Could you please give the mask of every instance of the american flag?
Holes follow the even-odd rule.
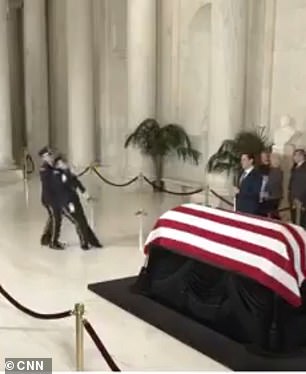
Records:
[[[145,243],[144,252],[149,255],[150,244],[155,244],[182,255],[232,271],[236,272],[253,279],[275,292],[293,306],[297,307],[301,305],[300,287],[305,279],[306,270],[305,261],[306,239],[305,231],[301,227],[288,223],[207,207],[194,204],[184,204],[166,212],[158,220],[154,228],[150,233]]]

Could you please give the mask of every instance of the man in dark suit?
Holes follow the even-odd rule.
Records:
[[[260,214],[260,193],[262,185],[262,175],[256,170],[254,165],[255,161],[254,155],[250,154],[241,154],[241,164],[243,172],[241,174],[239,180],[239,186],[235,188],[236,196],[236,210],[240,212],[252,214]]]
[[[39,151],[39,155],[42,161],[42,164],[40,169],[41,189],[41,201],[43,205],[47,210],[48,214],[48,220],[41,238],[41,245],[49,245],[50,248],[60,250],[64,249],[64,245],[59,242],[62,218],[62,198],[56,176],[57,171],[53,168],[54,156],[50,148],[44,147]]]
[[[260,157],[260,163],[258,167],[258,170],[262,177],[262,183],[260,197],[260,205],[259,214],[262,216],[267,216],[269,212],[270,208],[270,203],[267,198],[267,185],[269,180],[269,176],[271,168],[270,163],[270,153],[267,151],[262,151]]]
[[[294,164],[291,173],[289,184],[289,200],[291,208],[291,218],[294,223],[300,223],[302,227],[306,228],[306,216],[305,212],[306,204],[306,172],[305,151],[302,149],[296,149],[293,156]],[[295,207],[297,203],[301,203],[302,208],[301,215],[301,222],[296,222],[296,211]]]

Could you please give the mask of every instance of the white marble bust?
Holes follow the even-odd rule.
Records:
[[[273,152],[283,154],[285,149],[285,146],[289,143],[296,133],[296,130],[292,123],[291,119],[289,115],[283,115],[280,120],[280,126],[275,130],[273,140],[274,143],[273,148]]]

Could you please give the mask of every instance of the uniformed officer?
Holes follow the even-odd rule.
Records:
[[[54,165],[55,168],[60,171],[60,180],[62,184],[64,200],[63,213],[75,226],[80,240],[81,249],[87,250],[91,247],[102,248],[101,244],[92,230],[89,225],[82,206],[78,193],[79,190],[84,195],[87,200],[91,199],[85,188],[75,174],[71,172],[65,159],[61,154],[55,158]]]
[[[42,205],[47,209],[48,215],[48,220],[41,238],[41,245],[49,245],[50,248],[60,250],[64,249],[64,246],[59,240],[62,218],[62,207],[63,203],[57,176],[60,173],[53,167],[54,161],[54,157],[50,148],[44,147],[38,152],[42,160],[42,164],[40,169],[41,189],[42,189],[41,196]]]

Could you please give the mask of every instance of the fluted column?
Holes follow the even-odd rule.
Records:
[[[11,114],[10,91],[9,66],[8,47],[7,20],[7,13],[8,9],[6,0],[0,0],[0,169],[6,169],[13,165],[12,150],[12,123]]]
[[[93,53],[92,49],[93,43],[92,20],[92,2],[88,0],[67,0],[67,41],[68,83],[68,138],[69,158],[71,163],[77,167],[84,167],[94,160],[94,99],[93,95],[94,91],[93,82]]]
[[[231,138],[243,127],[244,115],[244,98],[245,94],[247,31],[248,0],[215,0],[212,5],[212,77],[211,110],[209,136],[210,154],[215,152],[225,138]]]
[[[264,33],[264,56],[263,69],[262,84],[261,107],[261,124],[265,125],[270,131],[271,102],[272,81],[273,69],[274,44],[275,36],[275,32],[276,10],[276,0],[270,0],[265,2],[265,10]]]
[[[156,0],[128,0],[128,23],[127,28],[128,66],[128,122],[129,132],[133,131],[143,120],[149,117],[155,117],[156,113]],[[133,173],[143,171],[145,166],[141,157],[138,153],[131,151],[128,154],[128,160],[129,172]]]
[[[28,146],[29,150],[33,157],[37,157],[37,151],[49,142],[49,129],[48,84],[47,46],[46,13],[46,4],[45,0],[24,0],[23,17],[24,56],[25,91],[26,111],[26,125]]]
[[[158,78],[157,96],[158,114],[158,118],[165,123],[180,122],[179,115],[179,70],[180,28],[181,0],[162,0],[159,2],[158,13]]]
[[[209,142],[209,155],[213,154],[219,147],[224,139],[233,139],[237,132],[244,127],[244,117],[246,66],[247,36],[248,0],[215,0],[212,4],[212,34],[211,97],[210,120],[208,136]],[[209,176],[208,182],[213,189],[225,196],[231,196],[232,179],[225,174],[216,173]],[[219,204],[219,201],[211,201],[211,205]]]

